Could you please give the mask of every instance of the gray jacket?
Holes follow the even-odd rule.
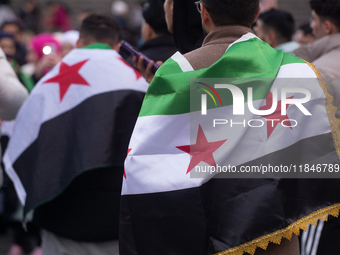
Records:
[[[316,68],[321,74],[323,78],[340,78],[340,33],[325,36],[316,41],[313,45],[304,46],[294,51],[295,55],[305,60],[314,64]]]
[[[336,113],[336,117],[340,120],[340,33],[325,36],[316,41],[313,45],[304,46],[296,50],[295,53],[297,56],[309,62],[313,63],[318,71],[320,72],[323,79],[327,84],[327,89],[329,93],[333,96],[333,104],[338,108]]]

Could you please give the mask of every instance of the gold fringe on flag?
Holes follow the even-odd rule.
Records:
[[[340,203],[336,204],[332,205],[314,212],[291,224],[287,227],[270,234],[263,236],[241,245],[216,254],[217,255],[242,255],[246,252],[252,255],[254,255],[257,248],[259,247],[265,250],[267,249],[269,243],[271,242],[280,245],[282,238],[286,239],[291,240],[292,234],[299,235],[301,230],[306,231],[308,224],[316,226],[318,218],[323,221],[328,221],[328,215],[331,215],[335,217],[339,217]]]
[[[313,70],[317,76],[318,78],[319,83],[325,95],[326,99],[326,109],[328,116],[332,133],[335,147],[339,160],[340,158],[340,132],[339,130],[340,120],[335,117],[335,115],[337,111],[337,107],[332,104],[333,98],[333,96],[328,93],[327,88],[327,83],[322,80],[320,72],[316,70],[315,65],[312,64],[306,61],[305,61]]]

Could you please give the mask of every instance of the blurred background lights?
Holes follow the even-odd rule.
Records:
[[[48,55],[52,52],[52,48],[49,46],[45,46],[42,51],[44,51],[42,52],[46,55]]]

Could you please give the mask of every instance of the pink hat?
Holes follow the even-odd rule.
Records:
[[[41,34],[36,36],[31,39],[30,44],[36,53],[38,57],[39,61],[43,56],[44,55],[43,50],[45,46],[50,46],[52,50],[59,54],[61,53],[61,47],[60,43],[56,40],[55,40],[51,34]]]

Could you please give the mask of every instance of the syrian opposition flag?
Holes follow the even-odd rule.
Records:
[[[120,228],[120,255],[140,254],[235,254],[240,255],[246,252],[253,254],[258,247],[265,249],[269,242],[280,243],[282,238],[290,239],[293,233],[299,234],[300,229],[306,229],[308,224],[316,224],[317,219],[327,220],[328,213],[337,216],[340,206],[339,158],[339,132],[337,128],[339,121],[334,117],[335,111],[331,104],[332,98],[326,92],[326,87],[309,64],[294,56],[275,50],[251,34],[247,34],[231,45],[221,59],[208,68],[194,71],[190,64],[181,54],[177,53],[160,67],[148,90],[129,145],[129,151],[125,164],[125,177],[123,181]],[[224,99],[215,84],[223,85],[232,84],[235,94],[247,94],[247,88],[252,88],[253,109],[249,110],[249,95],[244,96],[244,104],[234,109],[235,99],[230,92]],[[321,164],[327,167],[321,169],[333,174],[318,180]],[[207,107],[196,107],[204,93],[206,98]],[[263,174],[266,166],[268,171],[271,165],[273,173],[267,175]],[[272,110],[267,115],[259,114],[259,111]],[[291,93],[297,87],[300,93]],[[218,167],[227,171],[218,172]],[[195,92],[201,92],[198,98]],[[284,93],[286,87],[290,92]]]
[[[138,115],[148,85],[144,78],[123,60],[116,51],[108,49],[84,49],[74,50],[69,54],[45,76],[38,83],[20,110],[16,119],[14,130],[4,157],[4,161],[7,173],[14,183],[19,199],[25,206],[25,212],[57,196],[77,176],[85,171],[100,167],[117,166],[122,166],[126,155],[128,142]]]

